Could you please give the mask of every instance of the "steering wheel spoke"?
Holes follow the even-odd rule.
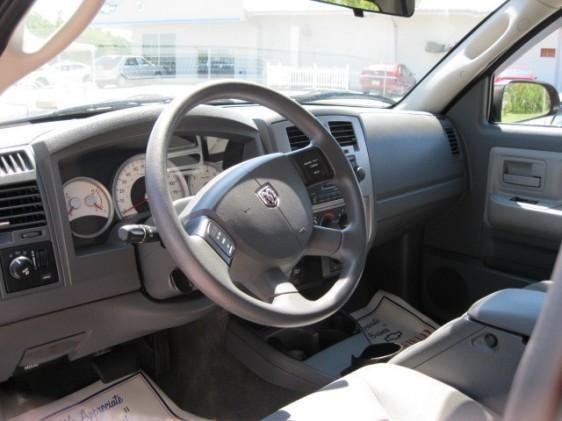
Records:
[[[304,253],[306,255],[313,256],[338,257],[339,253],[344,242],[345,230],[343,230],[315,225],[313,228],[312,233]]]
[[[273,300],[272,305],[279,308],[285,311],[294,311],[296,312],[311,305],[311,301],[305,298],[299,291],[295,289],[295,291],[282,294],[276,296]]]
[[[299,292],[290,280],[290,273],[279,268],[270,268],[262,271],[249,281],[250,280],[242,280],[236,283],[242,286],[257,298],[266,303],[271,303],[278,297],[285,294],[290,294]]]
[[[235,243],[228,233],[216,222],[205,216],[201,216],[194,218],[190,218],[186,215],[184,225],[186,232],[190,235],[196,235],[204,239],[219,256],[228,264],[230,264],[234,256],[236,248]]]

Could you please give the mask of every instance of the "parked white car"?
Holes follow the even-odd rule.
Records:
[[[30,74],[27,78],[35,88],[43,88],[49,86],[74,84],[73,85],[88,83],[92,80],[92,72],[90,67],[80,62],[68,61],[62,61],[57,63],[45,66]]]

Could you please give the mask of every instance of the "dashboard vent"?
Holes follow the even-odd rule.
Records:
[[[28,155],[25,151],[22,150],[18,151],[13,151],[6,153],[0,155],[0,176],[10,175],[28,172],[33,170],[33,166],[31,161]]]
[[[286,128],[286,130],[289,141],[291,148],[291,150],[295,150],[300,149],[308,145],[309,139],[300,129],[295,126],[291,126]]]
[[[456,134],[453,128],[449,127],[445,127],[444,130],[448,139],[448,140],[450,147],[451,152],[453,156],[458,156],[460,155],[460,151],[458,139]]]
[[[356,135],[351,122],[347,121],[331,121],[328,123],[331,134],[342,147],[351,146],[355,146],[357,143]],[[291,150],[295,150],[300,149],[308,145],[309,139],[300,129],[295,126],[290,126],[286,128],[287,135],[291,146]]]
[[[27,182],[20,184],[13,184],[4,186],[0,186],[0,232],[39,226],[44,226],[46,223],[45,214],[39,190],[36,182]]]
[[[329,121],[329,127],[330,131],[333,136],[338,142],[342,147],[349,146],[355,146],[357,143],[355,132],[353,128],[353,124],[349,121]]]

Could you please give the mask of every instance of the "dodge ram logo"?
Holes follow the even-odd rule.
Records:
[[[267,183],[260,188],[256,193],[258,197],[259,197],[266,207],[271,208],[276,208],[279,204],[279,195],[269,183]]]

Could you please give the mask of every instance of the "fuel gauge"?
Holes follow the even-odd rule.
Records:
[[[66,203],[68,220],[69,220],[72,233],[75,237],[82,238],[94,238],[105,232],[110,225],[113,219],[113,208],[111,196],[105,187],[98,181],[88,177],[77,177],[67,181],[64,185],[64,192]]]

